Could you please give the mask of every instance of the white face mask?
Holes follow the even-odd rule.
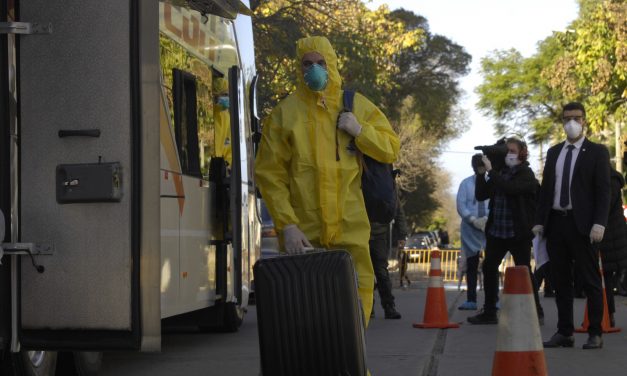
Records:
[[[581,124],[574,120],[570,120],[564,125],[564,129],[566,134],[569,139],[575,139],[579,137],[582,133],[582,129],[583,129]]]
[[[508,167],[512,167],[517,165],[521,163],[520,162],[518,159],[518,154],[512,153],[508,153],[505,158],[505,163]]]

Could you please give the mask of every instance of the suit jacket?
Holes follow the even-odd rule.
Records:
[[[610,172],[609,153],[605,146],[597,144],[585,139],[575,163],[570,188],[573,214],[578,232],[585,236],[589,235],[592,225],[597,224],[607,226],[610,198]],[[551,230],[548,226],[550,212],[552,208],[554,196],[556,163],[560,152],[566,142],[562,142],[548,149],[540,192],[536,219],[536,223],[544,226],[546,234]]]

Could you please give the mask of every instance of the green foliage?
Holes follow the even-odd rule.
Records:
[[[515,50],[497,51],[482,60],[482,73],[485,81],[477,90],[480,97],[478,107],[497,121],[496,131],[501,134],[516,133],[527,135],[536,143],[563,137],[560,124],[561,106],[570,101],[580,101],[586,106],[588,124],[591,131],[588,135],[602,141],[615,122],[624,123],[627,118],[627,2],[623,0],[581,0],[579,16],[566,31],[554,33],[542,42],[534,56],[525,59]]]
[[[385,6],[370,11],[361,0],[321,0],[316,2],[295,0],[251,1],[254,12],[253,27],[256,46],[256,60],[261,79],[259,86],[259,101],[266,115],[283,98],[295,89],[295,41],[305,36],[320,35],[326,36],[335,48],[344,85],[363,94],[384,111],[401,138],[401,155],[395,166],[403,171],[398,183],[404,193],[405,211],[411,221],[422,226],[428,225],[432,214],[440,204],[434,194],[438,188],[437,184],[435,162],[438,157],[438,150],[449,140],[465,130],[467,123],[457,105],[461,93],[459,78],[468,73],[471,58],[462,47],[442,36],[430,33],[426,19],[404,9],[391,11]]]
[[[424,42],[411,48],[404,49],[393,59],[398,68],[391,78],[397,83],[384,101],[389,117],[393,120],[398,120],[400,116],[400,103],[410,95],[414,100],[411,110],[421,116],[422,126],[443,143],[465,130],[459,123],[451,121],[455,107],[462,93],[459,87],[459,79],[468,73],[471,56],[460,46],[443,36],[430,33],[426,19],[409,11],[401,9],[391,12],[390,17],[404,23],[407,30],[423,30]]]
[[[376,103],[381,103],[385,93],[391,89],[394,84],[390,78],[398,69],[392,58],[402,50],[422,43],[422,29],[406,30],[401,22],[389,18],[389,10],[385,7],[372,11],[368,10],[361,0],[347,0],[343,1],[323,0],[314,2],[294,0],[274,0],[254,4],[254,28],[258,69],[264,75],[259,90],[262,105],[266,114],[282,98],[294,90],[295,78],[295,42],[302,37],[316,35],[324,35],[332,42],[339,59],[339,68],[346,86],[359,91]]]

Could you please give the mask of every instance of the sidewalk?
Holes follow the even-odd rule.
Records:
[[[477,313],[476,311],[458,311],[457,306],[465,301],[465,291],[457,291],[456,285],[449,284],[446,292],[449,311],[449,321],[462,323],[460,329],[413,329],[412,323],[422,321],[426,294],[426,282],[412,283],[410,290],[394,289],[397,308],[403,316],[401,320],[384,320],[382,308],[377,303],[375,307],[375,318],[371,320],[367,334],[368,364],[373,376],[415,375],[420,376],[470,376],[491,374],[493,357],[496,345],[497,325],[485,325],[475,326],[467,323],[466,318]],[[620,333],[604,334],[604,348],[600,350],[582,350],[581,347],[587,338],[587,334],[575,334],[575,347],[571,349],[545,349],[548,373],[553,376],[581,376],[599,373],[606,375],[627,375],[627,297],[616,296],[616,321],[618,326],[624,328]],[[540,298],[545,312],[545,325],[541,327],[542,338],[546,340],[556,331],[557,314],[554,298]],[[575,299],[575,323],[580,323],[583,319],[585,299]],[[478,291],[479,305],[483,303],[483,291]]]

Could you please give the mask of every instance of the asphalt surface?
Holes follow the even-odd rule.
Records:
[[[404,316],[399,320],[385,320],[380,305],[376,304],[374,316],[367,331],[368,366],[373,376],[470,376],[491,374],[497,336],[497,325],[484,325],[476,326],[465,323],[466,318],[476,311],[460,311],[455,308],[465,300],[465,292],[457,290],[457,286],[447,286],[446,294],[449,311],[449,321],[462,323],[459,329],[414,329],[411,324],[423,321],[426,292],[426,282],[412,284],[409,289],[394,289],[398,310]],[[252,305],[239,332],[230,334],[208,333],[199,333],[193,330],[179,330],[162,334],[162,353],[104,353],[103,375],[203,375],[254,376],[259,375],[259,356],[255,309]],[[604,375],[627,375],[627,298],[617,296],[616,301],[617,311],[615,316],[618,327],[625,327],[622,332],[603,335],[604,348],[600,350],[582,350],[581,345],[587,340],[587,334],[575,334],[575,348],[544,349],[549,376],[584,376],[600,373]],[[557,316],[554,298],[540,298],[545,311],[545,325],[540,328],[545,341],[556,331]],[[575,323],[582,322],[585,299],[575,299]],[[479,301],[483,302],[483,293],[479,291]]]

